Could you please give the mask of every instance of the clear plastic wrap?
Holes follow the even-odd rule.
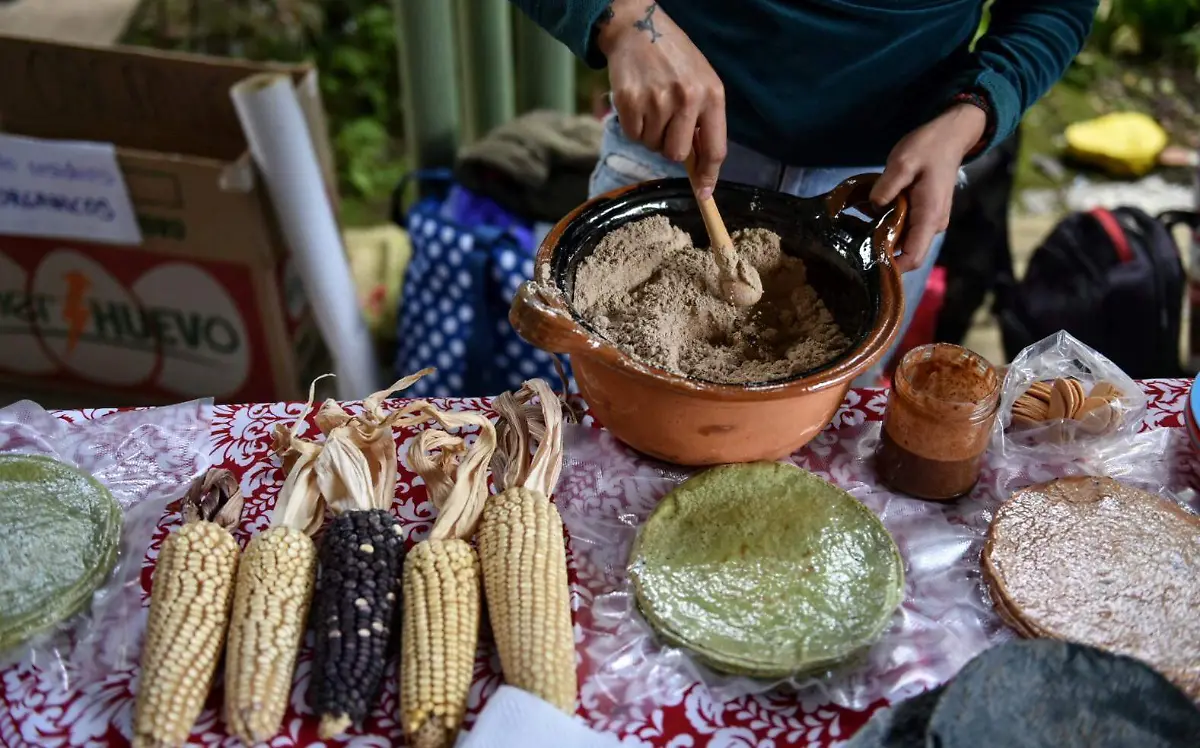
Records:
[[[878,514],[896,541],[906,562],[905,599],[888,630],[864,658],[833,672],[771,681],[720,674],[695,661],[687,651],[659,642],[639,612],[625,570],[637,530],[661,497],[693,473],[652,461],[623,446],[605,431],[569,426],[565,432],[567,460],[555,498],[570,535],[570,549],[577,574],[576,592],[582,602],[576,610],[581,668],[581,701],[589,711],[619,713],[674,701],[697,681],[706,685],[714,699],[722,701],[787,685],[801,689],[812,689],[839,705],[861,710],[879,699],[898,701],[945,681],[977,653],[1008,636],[978,590],[979,523],[985,527],[990,516],[967,522],[945,506],[892,494],[875,484],[871,458],[879,441],[879,423],[841,423],[839,429],[823,432],[793,463],[839,485]],[[989,514],[989,502],[971,502],[971,512]]]
[[[702,683],[716,702],[787,686],[814,700],[860,710],[881,699],[895,703],[947,681],[978,652],[1014,636],[996,616],[981,579],[979,556],[996,508],[1018,488],[1071,475],[1103,475],[1195,505],[1200,504],[1186,484],[1195,466],[1184,429],[1143,428],[1148,405],[1143,389],[1106,358],[1063,332],[1029,347],[1007,370],[998,420],[979,481],[969,495],[952,502],[926,502],[890,492],[876,478],[872,458],[879,443],[880,423],[863,421],[863,411],[884,412],[887,393],[870,393],[868,402],[852,401],[835,416],[834,424],[789,461],[844,488],[879,515],[896,542],[906,563],[906,596],[889,629],[864,658],[830,672],[772,681],[720,674],[702,665],[687,650],[662,643],[639,612],[626,570],[636,532],[661,498],[695,471],[659,463],[630,450],[605,431],[569,426],[565,433],[567,458],[556,499],[568,530],[579,601],[576,614],[582,704],[589,712],[614,715],[644,713],[654,705],[677,703],[687,689]],[[1008,431],[1010,406],[1034,381],[1075,377],[1089,390],[1098,381],[1107,381],[1121,390],[1121,420],[1105,435],[1061,434],[1041,444],[1029,430],[1016,437]]]
[[[999,416],[993,430],[989,458],[991,469],[987,476],[997,497],[1005,498],[1021,487],[1057,478],[1078,475],[1105,475],[1156,493],[1173,494],[1178,487],[1169,485],[1172,472],[1165,463],[1175,451],[1170,447],[1178,429],[1141,429],[1148,403],[1141,387],[1110,360],[1063,330],[1024,349],[1008,368],[1003,385]],[[1070,377],[1079,381],[1087,392],[1103,381],[1119,390],[1119,420],[1104,434],[1089,433],[1081,421],[1065,420],[1048,421],[1038,428],[1012,429],[1012,405],[1036,382]]]
[[[0,453],[49,456],[91,475],[107,487],[122,510],[123,521],[116,563],[108,578],[94,593],[89,607],[46,632],[0,654],[0,667],[24,661],[53,677],[66,691],[104,678],[108,673],[129,668],[136,662],[145,622],[142,579],[144,556],[167,503],[180,497],[193,479],[208,467],[212,400],[199,400],[171,406],[127,411],[94,411],[59,417],[26,400],[0,410]]]

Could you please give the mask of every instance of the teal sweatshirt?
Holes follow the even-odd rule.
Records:
[[[725,87],[729,138],[761,153],[797,166],[863,166],[883,164],[897,140],[946,109],[957,94],[969,93],[983,97],[989,108],[989,146],[1012,133],[1024,112],[1060,78],[1088,35],[1098,0],[994,0],[988,29],[972,50],[970,45],[981,20],[983,0],[662,0],[658,3],[709,60]],[[606,62],[593,43],[592,27],[611,0],[511,0],[524,12],[594,68]]]

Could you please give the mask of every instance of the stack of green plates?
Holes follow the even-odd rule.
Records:
[[[825,670],[862,654],[888,627],[904,591],[903,561],[893,539],[875,514],[846,492],[806,471],[784,464],[758,463],[714,468],[686,481],[665,497],[642,527],[632,553],[630,570],[639,607],[653,628],[668,642],[686,648],[715,670],[764,678],[777,678]]]
[[[94,478],[70,466],[42,456],[0,455],[0,652],[21,643],[89,606],[94,591],[105,581],[115,562],[119,544],[122,518],[120,508],[108,490]]]

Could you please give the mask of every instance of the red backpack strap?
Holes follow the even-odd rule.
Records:
[[[1109,210],[1101,208],[1096,208],[1088,212],[1099,224],[1108,236],[1116,252],[1118,258],[1121,263],[1127,263],[1134,260],[1134,254],[1127,237],[1118,220]]]

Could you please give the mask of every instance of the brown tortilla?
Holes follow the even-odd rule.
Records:
[[[1000,508],[991,525],[982,557],[983,574],[998,614],[1022,636],[1054,638],[1083,643],[1141,659],[1164,674],[1194,698],[1200,698],[1200,556],[1200,519],[1175,503],[1108,478],[1084,477],[1063,479],[1022,489]]]

